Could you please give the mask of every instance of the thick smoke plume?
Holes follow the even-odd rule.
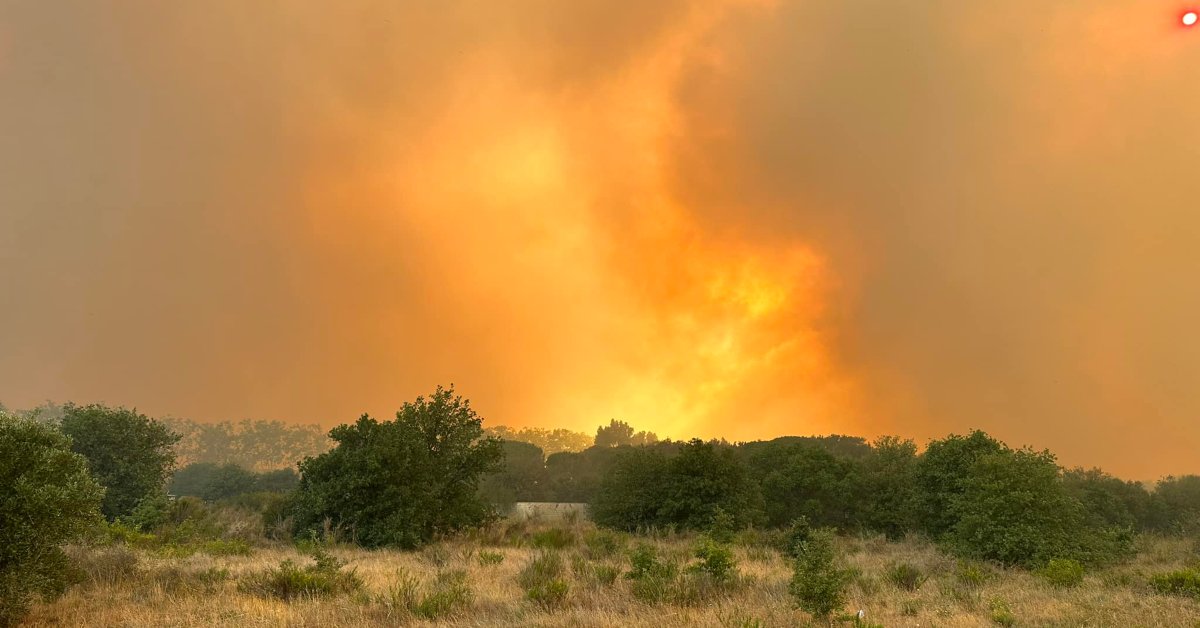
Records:
[[[745,438],[830,431],[927,437],[976,427],[1138,478],[1189,470],[1199,444],[1200,290],[1190,276],[1200,244],[1200,217],[1190,184],[1199,168],[1199,37],[1178,27],[1172,2],[1139,0],[970,2],[694,1],[178,2],[4,2],[0,16],[0,399],[18,407],[49,398],[136,404],[144,411],[203,419],[261,416],[331,424],[367,411],[383,414],[440,382],[454,381],[493,422],[588,428],[615,416],[664,435]]]

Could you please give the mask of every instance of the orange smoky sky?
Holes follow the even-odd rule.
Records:
[[[0,397],[17,408],[49,399],[134,405],[147,412],[211,420],[251,416],[335,425],[365,411],[382,415],[440,383],[454,382],[490,423],[587,429],[615,417],[668,436],[743,439],[830,432],[927,438],[981,427],[1012,443],[1054,449],[1066,464],[1095,464],[1136,479],[1200,470],[1200,281],[1200,208],[1194,183],[1200,168],[1200,33],[1182,29],[1172,0],[861,1],[611,0],[256,2],[232,1],[17,2],[0,2]]]

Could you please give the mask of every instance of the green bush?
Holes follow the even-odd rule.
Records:
[[[1151,587],[1160,594],[1188,597],[1200,599],[1200,570],[1194,569],[1189,569],[1154,575],[1150,580]]]
[[[630,554],[631,570],[625,575],[631,582],[631,590],[636,598],[648,603],[659,603],[668,599],[671,595],[679,574],[679,567],[675,563],[661,560],[653,546],[644,543],[638,545]]]
[[[917,567],[909,563],[901,563],[891,566],[886,573],[887,580],[897,587],[906,591],[912,592],[918,590],[929,578]]]
[[[737,569],[733,554],[730,548],[711,539],[704,538],[695,549],[694,556],[699,559],[699,562],[691,566],[689,570],[705,575],[715,584],[725,586],[733,583],[737,577]]]
[[[1086,564],[1101,564],[1118,560],[1128,555],[1132,546],[1132,537],[1124,532],[1097,528],[1089,524],[1081,503],[1066,493],[1055,458],[1048,452],[1008,449],[996,453],[979,456],[958,484],[960,491],[951,501],[951,508],[957,519],[946,538],[951,548],[962,557],[997,561],[1003,564],[1035,567],[1055,558],[1070,558]]]
[[[121,521],[143,532],[152,532],[167,523],[171,509],[171,502],[166,494],[162,492],[154,492],[142,498],[129,516],[121,518]]]
[[[964,560],[960,559],[956,565],[955,576],[958,582],[963,585],[968,587],[977,588],[983,585],[992,575],[985,565],[975,561]]]
[[[809,539],[812,533],[812,529],[806,517],[801,516],[793,520],[788,527],[785,534],[780,537],[782,545],[778,548],[783,555],[793,558],[799,557],[800,549]]]
[[[620,568],[614,565],[606,564],[592,564],[587,572],[589,581],[601,586],[610,587],[614,585],[621,573]]]
[[[401,570],[397,575],[397,581],[380,601],[385,606],[419,618],[437,620],[453,615],[470,606],[474,599],[474,595],[467,581],[467,573],[463,570],[439,572],[432,584],[426,591],[418,579]]]
[[[565,580],[559,579],[554,579],[529,587],[526,592],[528,599],[542,607],[547,609],[557,607],[564,604],[569,593],[569,585]]]
[[[422,618],[434,620],[446,617],[470,606],[473,599],[473,594],[467,582],[467,573],[463,570],[454,570],[439,573],[427,595],[412,609],[413,614]]]
[[[807,542],[801,545],[799,555],[795,561],[793,577],[789,587],[789,591],[798,607],[818,618],[826,618],[844,606],[846,599],[846,589],[852,577],[852,573],[839,565],[835,550],[833,534],[826,529],[812,534]]]
[[[99,509],[104,490],[90,477],[85,458],[72,452],[70,440],[54,427],[0,413],[0,625],[16,624],[36,598],[51,599],[64,592],[69,582],[70,565],[62,546],[81,537],[100,520]]]
[[[354,570],[344,571],[345,563],[317,547],[313,552],[314,564],[302,567],[290,560],[285,560],[278,566],[253,575],[239,583],[239,590],[244,592],[266,597],[273,597],[285,600],[307,597],[328,597],[353,593],[362,589],[364,583]]]
[[[737,523],[734,517],[718,505],[714,510],[711,520],[707,530],[707,535],[718,543],[726,544],[730,544],[734,542],[737,529]]]
[[[1009,605],[1003,599],[995,598],[990,603],[990,619],[998,625],[1007,627],[1016,625],[1017,620]]]
[[[760,495],[746,467],[735,455],[732,447],[717,443],[693,440],[677,446],[673,456],[667,447],[632,448],[617,452],[614,459],[600,479],[599,486],[591,502],[591,514],[597,525],[629,531],[651,528],[705,530],[709,528],[718,508],[729,514],[734,528],[744,528],[758,518]]]
[[[302,479],[293,505],[294,531],[298,537],[321,532],[328,520],[333,526],[354,531],[355,541],[368,548],[387,546],[412,549],[428,543],[432,538],[483,526],[494,519],[494,509],[478,495],[480,478],[498,468],[502,457],[500,441],[484,436],[480,418],[467,401],[450,389],[439,387],[433,395],[404,404],[394,421],[379,421],[364,415],[355,424],[335,427],[329,435],[338,444],[333,450],[299,463]]]
[[[561,604],[565,599],[570,588],[562,578],[565,568],[561,555],[555,552],[544,551],[531,559],[517,576],[517,582],[526,592],[527,598],[544,607],[551,607]]]
[[[584,536],[584,551],[589,558],[596,559],[606,559],[620,554],[626,548],[627,540],[625,536],[616,532],[605,530],[590,530]]]
[[[1068,588],[1077,586],[1082,583],[1085,569],[1079,562],[1071,559],[1053,559],[1037,571],[1039,575],[1052,585],[1061,588]]]
[[[224,556],[249,556],[253,553],[250,545],[245,541],[237,539],[217,539],[208,541],[202,543],[199,548],[200,552],[208,555],[217,557]]]

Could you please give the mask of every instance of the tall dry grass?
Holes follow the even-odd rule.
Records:
[[[792,574],[790,563],[752,535],[745,535],[735,549],[739,579],[735,587],[711,592],[701,602],[650,604],[635,599],[628,578],[612,576],[613,570],[628,571],[627,542],[611,535],[597,535],[589,523],[574,521],[553,526],[505,523],[466,538],[446,540],[418,552],[369,551],[347,546],[333,547],[332,553],[352,568],[364,585],[355,593],[284,601],[251,593],[237,585],[290,559],[303,566],[313,561],[294,547],[281,544],[259,546],[248,556],[215,556],[199,553],[184,557],[164,557],[162,553],[124,547],[74,548],[73,552],[86,575],[84,581],[57,602],[36,607],[26,623],[32,626],[239,626],[381,626],[404,625],[493,626],[712,626],[740,628],[811,625],[812,619],[794,608],[786,589]],[[920,538],[892,543],[880,537],[841,538],[840,551],[855,574],[846,611],[864,610],[868,624],[888,626],[1200,626],[1200,601],[1157,594],[1148,583],[1154,574],[1195,566],[1200,560],[1194,542],[1179,539],[1145,538],[1136,559],[1125,565],[1086,574],[1080,586],[1058,588],[1033,573],[957,561]],[[531,598],[519,582],[521,573],[543,552],[559,552],[564,566],[559,576],[569,587],[561,603],[545,604]],[[635,539],[653,544],[660,555],[683,563],[690,559],[698,538],[686,535],[662,534]],[[409,610],[432,591],[466,585],[467,594],[455,589],[450,603],[432,602],[433,620]]]

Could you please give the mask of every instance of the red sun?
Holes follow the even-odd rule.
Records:
[[[1195,11],[1189,11],[1184,13],[1181,19],[1182,23],[1185,27],[1194,27],[1200,19],[1200,15]]]

